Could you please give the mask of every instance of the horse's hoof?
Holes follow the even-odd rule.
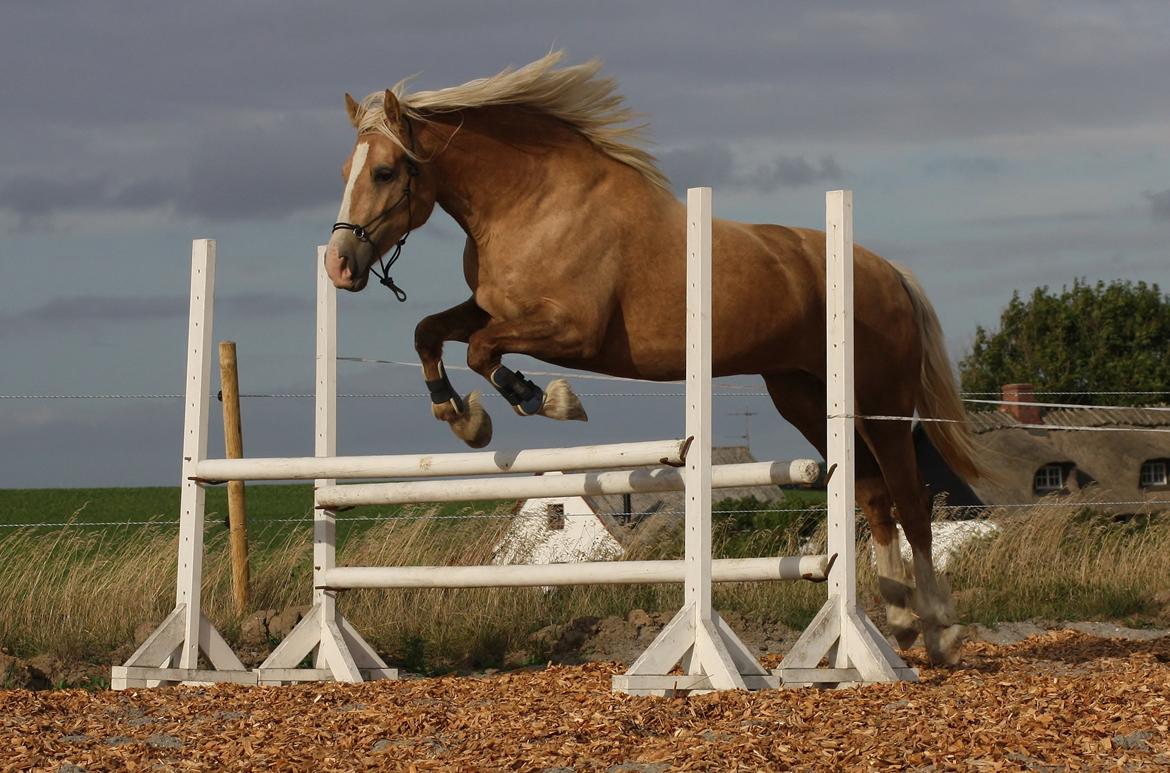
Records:
[[[544,401],[537,414],[550,418],[563,421],[587,421],[588,417],[581,402],[565,379],[556,379],[549,383],[545,393]]]
[[[931,663],[937,665],[956,665],[960,660],[962,645],[966,636],[965,626],[955,624],[936,629],[931,636],[926,636],[928,657]]]
[[[915,628],[892,628],[892,635],[900,650],[907,650],[914,645],[918,638],[920,632]]]
[[[432,403],[431,408],[434,418],[440,421],[451,423],[459,420],[466,412],[466,404],[457,397],[443,403]]]
[[[466,398],[464,402],[465,410],[453,419],[449,420],[449,425],[456,436],[473,448],[482,448],[491,442],[493,430],[490,416],[482,406],[479,393],[473,391]]]
[[[919,633],[916,617],[912,611],[905,606],[889,603],[886,607],[886,621],[892,635],[901,650],[905,650],[911,647],[918,637]],[[904,595],[903,599],[909,601]]]

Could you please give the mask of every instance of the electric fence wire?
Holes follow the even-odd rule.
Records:
[[[1010,405],[1056,409],[1091,409],[1097,411],[1129,411],[1170,412],[1170,406],[1132,406],[980,399],[984,396],[998,396],[1000,392],[964,392],[964,403],[989,405]],[[1152,500],[1109,502],[1052,502],[1005,504],[977,506],[937,506],[935,510],[988,510],[1036,507],[1101,507],[1170,505],[1170,501]],[[171,393],[49,394],[0,394],[1,400],[182,399],[184,395]],[[179,524],[178,520],[151,520],[0,523],[0,529],[63,527],[167,526]],[[1051,431],[1170,433],[1170,427],[1090,426],[1026,423],[1015,422],[1002,428]],[[372,516],[339,516],[341,521],[380,521],[400,519],[512,519],[529,516],[520,513],[500,514],[459,514],[397,513]],[[1165,396],[1169,391],[1137,390],[1101,390],[1051,391],[1039,390],[1033,395],[1089,396]],[[908,421],[970,424],[970,420],[891,415],[832,414],[826,418],[848,418],[876,421]],[[751,391],[755,386],[737,384],[716,384],[715,397],[768,397],[768,392]],[[565,373],[554,371],[530,371],[534,376],[645,383],[639,380],[595,374]],[[425,393],[342,393],[338,398],[359,399],[412,399],[428,397]],[[684,392],[631,392],[581,393],[581,397],[684,397]],[[772,508],[756,510],[718,510],[712,514],[790,513],[823,510],[823,505],[801,508]],[[361,357],[338,356],[339,361],[399,366],[420,367],[418,363]],[[312,393],[241,393],[241,398],[308,399],[316,396]],[[262,523],[313,523],[311,516],[301,518],[263,519]],[[660,511],[656,514],[682,515],[681,511]],[[593,517],[589,514],[569,514],[565,517]],[[451,370],[471,370],[462,366],[447,366]],[[217,518],[207,518],[208,522],[218,522]]]
[[[1041,501],[1037,502],[982,505],[934,505],[935,512],[986,514],[1001,510],[1036,508],[1073,508],[1077,509],[1111,507],[1170,508],[1170,500],[1078,501]],[[547,518],[547,514],[518,512],[435,513],[425,512],[403,512],[357,515],[335,514],[337,523],[433,520],[441,521],[460,520],[514,520]],[[181,521],[166,519],[118,521],[55,521],[0,523],[0,529],[73,528],[138,526],[177,526]],[[816,515],[827,511],[827,504],[811,504],[803,507],[790,507],[712,510],[713,515],[793,514]],[[315,522],[312,514],[298,517],[276,518],[261,518],[254,521],[255,528],[262,528],[268,524],[297,524],[309,526]],[[653,512],[628,514],[630,519],[639,520],[652,516],[686,517],[684,510],[659,510]],[[223,516],[206,516],[205,525],[223,526]],[[563,518],[595,518],[594,513],[564,513]],[[621,513],[609,515],[616,518],[627,517]],[[856,510],[859,515],[862,511],[859,506]]]

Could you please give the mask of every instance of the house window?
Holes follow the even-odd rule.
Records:
[[[1143,463],[1140,470],[1140,485],[1142,488],[1168,486],[1168,469],[1167,460],[1150,460]]]
[[[548,530],[563,530],[565,527],[565,513],[563,504],[550,504],[546,506],[547,526]]]
[[[1037,470],[1034,477],[1034,490],[1036,494],[1046,494],[1065,490],[1066,471],[1065,466],[1058,463],[1045,465]]]

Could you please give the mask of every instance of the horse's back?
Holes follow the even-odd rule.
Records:
[[[728,372],[765,372],[769,370],[797,369],[821,374],[824,368],[826,243],[824,231],[770,224],[747,224],[724,221],[714,231],[715,325],[732,332],[723,337],[722,347],[736,353],[727,366]],[[917,337],[912,306],[897,270],[889,261],[860,245],[855,245],[855,311],[858,346],[887,353],[892,363],[917,357]]]

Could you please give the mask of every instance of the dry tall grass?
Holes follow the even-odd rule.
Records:
[[[988,622],[1023,618],[1089,619],[1154,613],[1170,592],[1170,518],[1150,516],[1119,524],[1093,513],[1087,509],[1041,506],[994,516],[1003,529],[996,535],[970,544],[951,560],[948,571],[963,620]],[[19,656],[46,652],[60,657],[106,659],[132,641],[139,625],[159,622],[174,604],[175,536],[154,527],[127,533],[65,528],[53,533],[15,530],[0,535],[0,648]],[[584,616],[624,615],[631,609],[674,611],[681,602],[681,589],[674,586],[598,586],[539,589],[400,590],[349,592],[341,600],[342,610],[380,651],[413,669],[495,664],[523,657],[533,630]],[[339,550],[339,562],[352,565],[485,564],[508,524],[506,519],[433,520],[424,517],[388,521],[349,539]],[[308,604],[311,584],[311,531],[291,530],[284,542],[252,558],[253,604],[258,609]],[[824,601],[824,587],[807,583],[718,585],[715,605],[765,621],[801,627]],[[205,563],[204,609],[230,641],[236,638],[241,622],[232,611],[229,554],[223,532],[209,529]],[[799,536],[761,534],[758,540],[736,541],[739,554],[766,554],[782,542],[782,553],[797,553]],[[858,546],[861,598],[870,603],[877,597],[867,545]],[[812,547],[824,544],[823,529],[811,538]],[[677,551],[672,545],[657,554]]]
[[[1002,529],[996,536],[973,541],[953,556],[947,573],[958,600],[958,612],[965,621],[990,623],[1035,618],[1058,620],[1094,620],[1132,617],[1134,623],[1153,622],[1164,625],[1170,599],[1170,513],[1154,511],[1135,514],[1119,520],[1095,505],[1092,496],[1082,496],[1078,508],[1067,498],[1020,509],[1003,508],[992,512],[991,517]]]

